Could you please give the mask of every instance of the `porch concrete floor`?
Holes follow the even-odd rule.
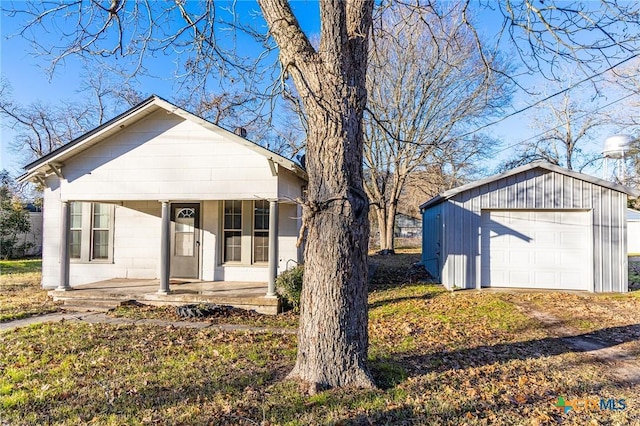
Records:
[[[209,282],[172,279],[170,285],[170,293],[165,295],[158,293],[160,286],[159,279],[110,279],[108,280],[77,286],[68,291],[52,290],[48,292],[55,300],[68,301],[109,301],[118,302],[135,301],[143,304],[156,305],[177,305],[199,303],[209,303],[221,305],[228,305],[245,309],[252,309],[262,313],[273,314],[278,313],[278,298],[265,297],[267,290],[267,283],[258,282],[237,282],[219,281]]]

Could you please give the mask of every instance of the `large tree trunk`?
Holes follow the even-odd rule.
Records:
[[[312,391],[335,386],[372,387],[373,383],[366,365],[368,345],[367,289],[368,201],[364,191],[362,167],[363,153],[362,115],[366,102],[365,83],[368,41],[373,2],[366,0],[327,0],[319,3],[322,24],[320,48],[317,53],[302,32],[286,0],[259,0],[272,35],[280,47],[280,60],[293,79],[308,116],[309,130],[306,151],[306,165],[308,176],[308,201],[303,207],[303,222],[308,231],[305,247],[305,270],[301,306],[297,360],[290,377],[309,383]]]
[[[376,216],[379,234],[379,250],[386,250],[387,237],[387,233],[386,222],[387,212],[385,207],[376,207]]]
[[[397,200],[392,200],[387,210],[386,225],[386,249],[388,253],[394,253],[395,231],[395,221],[397,210]]]

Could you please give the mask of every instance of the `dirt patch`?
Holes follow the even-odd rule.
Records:
[[[611,376],[614,380],[625,383],[632,384],[640,383],[640,362],[633,350],[625,348],[620,339],[616,337],[616,333],[612,333],[610,338],[603,337],[603,333],[593,336],[597,333],[582,333],[551,313],[543,310],[531,303],[520,301],[516,303],[525,314],[541,322],[552,337],[561,337],[567,345],[576,351],[586,353],[607,367],[602,372]],[[638,326],[636,331],[640,331],[640,324]]]

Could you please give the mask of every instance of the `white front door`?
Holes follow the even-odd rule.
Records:
[[[481,220],[482,286],[489,287],[516,287],[546,289],[593,290],[592,276],[593,264],[591,253],[592,239],[590,211],[538,210],[511,210],[509,211],[483,211]]]
[[[172,277],[187,278],[199,278],[200,229],[200,204],[171,204],[171,229],[172,233],[171,256],[171,265],[170,269]]]

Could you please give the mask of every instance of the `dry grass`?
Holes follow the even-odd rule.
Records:
[[[302,395],[296,383],[283,380],[295,361],[296,337],[292,335],[251,334],[145,326],[69,323],[34,326],[0,334],[0,424],[226,424],[255,425],[364,424],[521,425],[629,425],[640,424],[640,384],[619,383],[607,374],[609,366],[600,364],[587,354],[571,352],[563,340],[552,336],[546,328],[523,313],[514,297],[530,297],[526,301],[560,314],[565,306],[567,321],[590,321],[601,325],[584,328],[596,332],[610,324],[623,330],[639,323],[639,299],[627,294],[615,297],[563,295],[529,295],[483,292],[447,292],[439,286],[415,281],[415,275],[409,273],[415,254],[372,257],[385,279],[378,278],[371,283],[370,312],[370,364],[380,390],[331,390],[311,396]],[[555,406],[560,396],[573,400],[625,399],[627,409],[617,411],[575,409],[566,414]],[[640,337],[628,332],[624,345],[635,343]]]
[[[30,260],[26,261],[0,261],[0,298],[0,322],[23,318],[36,315],[54,312],[58,311],[58,305],[54,303],[44,290],[40,287],[41,277],[41,262],[36,260]]]
[[[298,316],[291,312],[287,312],[276,315],[266,315],[240,309],[231,309],[220,315],[216,315],[192,318],[183,318],[178,315],[174,306],[153,306],[137,304],[131,304],[119,307],[114,310],[108,312],[107,315],[114,317],[136,319],[157,319],[169,321],[182,321],[205,322],[215,324],[239,324],[260,327],[293,328],[297,328],[298,324]]]

